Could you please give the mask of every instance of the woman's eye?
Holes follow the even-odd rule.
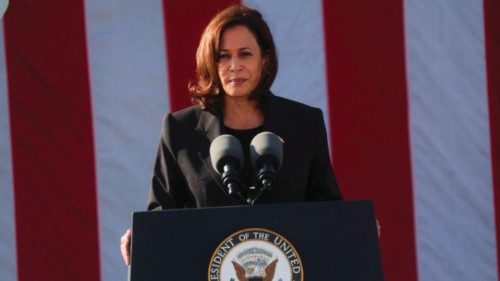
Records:
[[[218,54],[217,58],[220,60],[221,59],[227,58],[228,56],[228,54],[221,53],[223,54]]]
[[[243,52],[245,53],[241,53],[240,56],[243,57],[248,57],[252,55],[250,52]]]

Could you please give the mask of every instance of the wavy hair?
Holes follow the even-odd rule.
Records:
[[[261,108],[267,100],[273,82],[276,76],[278,67],[277,54],[273,38],[269,28],[267,24],[264,20],[260,12],[245,5],[233,5],[216,14],[211,20],[203,32],[196,54],[196,81],[189,83],[188,87],[193,103],[200,106],[203,110],[212,110],[222,106],[224,91],[218,73],[218,69],[217,65],[219,48],[223,32],[227,29],[238,25],[242,25],[248,28],[255,37],[261,51],[262,55],[267,57],[267,62],[262,73],[260,82],[255,90],[251,93],[250,98],[259,100]]]

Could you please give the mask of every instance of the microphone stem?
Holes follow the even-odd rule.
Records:
[[[264,191],[268,191],[272,190],[272,185],[273,185],[272,181],[266,178],[265,178],[262,180],[261,187],[258,191],[257,195],[252,199],[249,198],[247,201],[250,205],[254,205],[254,204],[260,197],[263,193]]]

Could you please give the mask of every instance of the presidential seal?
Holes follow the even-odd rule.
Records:
[[[262,228],[249,228],[234,233],[221,242],[215,250],[210,260],[208,271],[208,281],[303,281],[304,276],[302,263],[298,253],[291,243],[278,233]]]

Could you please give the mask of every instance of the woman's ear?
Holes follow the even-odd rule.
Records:
[[[262,56],[262,63],[263,67],[262,68],[264,73],[267,74],[269,73],[268,66],[269,68],[269,55],[266,53],[265,52]]]

